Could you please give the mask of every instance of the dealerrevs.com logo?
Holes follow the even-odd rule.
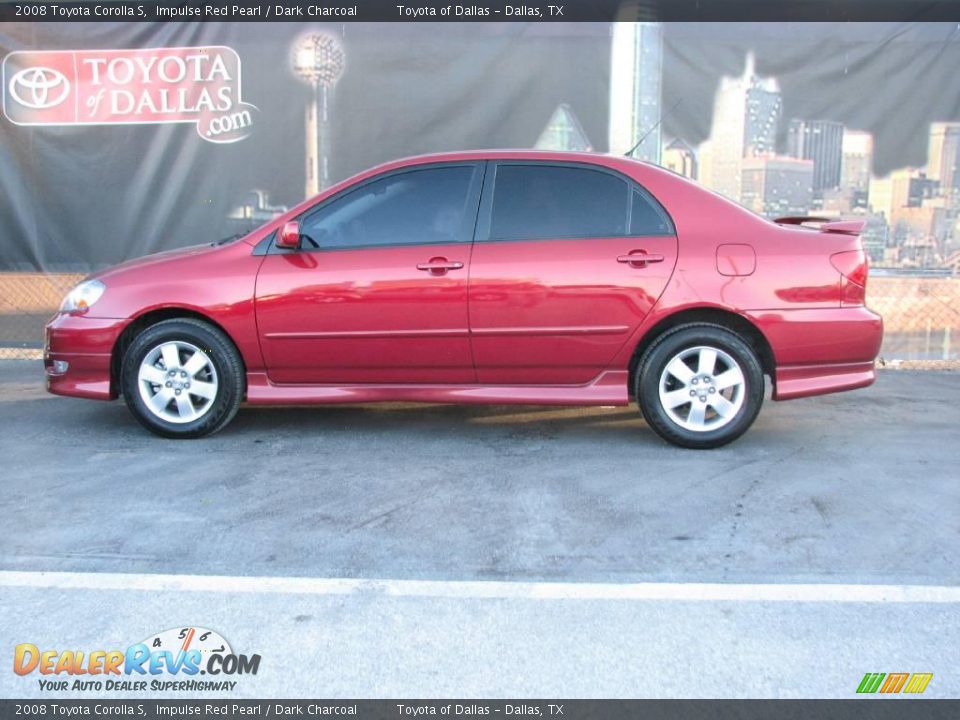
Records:
[[[192,626],[166,630],[123,649],[47,649],[32,643],[18,643],[14,650],[13,671],[21,677],[36,676],[39,689],[44,692],[67,692],[86,691],[105,692],[186,691],[190,692],[235,691],[238,683],[237,676],[257,675],[261,659],[259,654],[237,654],[220,634],[207,628]]]
[[[52,51],[20,51],[11,53],[4,58],[2,68],[3,113],[10,121],[19,125],[92,125],[170,123],[194,123],[202,139],[218,143],[232,143],[248,137],[253,129],[258,108],[241,100],[241,61],[235,50],[225,46],[115,50]]]

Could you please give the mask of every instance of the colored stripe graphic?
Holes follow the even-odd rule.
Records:
[[[904,689],[903,693],[923,693],[933,676],[933,673],[914,673]]]
[[[909,677],[909,673],[890,673],[880,689],[880,693],[899,693]]]
[[[856,691],[861,694],[872,694],[878,691],[883,694],[891,694],[904,693],[919,694],[924,692],[933,677],[933,673],[866,673]]]
[[[885,673],[866,673],[857,690],[857,693],[875,693],[879,687],[885,676]]]

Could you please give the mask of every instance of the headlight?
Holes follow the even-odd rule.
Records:
[[[101,297],[105,289],[105,285],[101,282],[97,280],[89,280],[80,283],[70,291],[64,300],[60,308],[61,312],[69,313],[78,312],[85,312]]]

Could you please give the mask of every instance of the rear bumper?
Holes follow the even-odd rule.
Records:
[[[875,360],[879,352],[883,336],[883,318],[865,307],[848,307],[777,311],[758,311],[749,315],[767,337],[773,351],[776,367],[773,400],[785,400],[861,388],[872,384],[875,379]]]
[[[875,380],[876,374],[874,361],[860,363],[777,367],[774,382],[773,400],[785,400],[856,389],[871,385]]]
[[[53,394],[94,399],[108,400],[117,397],[117,389],[111,384],[111,365],[112,351],[117,339],[127,324],[128,320],[91,318],[61,314],[56,314],[45,327],[44,363],[47,390]]]

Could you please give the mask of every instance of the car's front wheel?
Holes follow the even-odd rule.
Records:
[[[184,318],[163,321],[147,328],[134,339],[124,354],[121,372],[121,386],[128,407],[139,422],[156,434],[172,438],[195,438],[211,434],[223,428],[235,415],[242,400],[244,376],[242,361],[230,340],[217,328],[197,320]]]
[[[711,324],[688,324],[672,329],[656,340],[646,351],[637,366],[635,390],[641,410],[649,426],[664,439],[679,446],[700,449],[714,448],[729,443],[744,433],[754,421],[762,405],[764,394],[763,372],[755,352],[739,335],[724,327]]]

